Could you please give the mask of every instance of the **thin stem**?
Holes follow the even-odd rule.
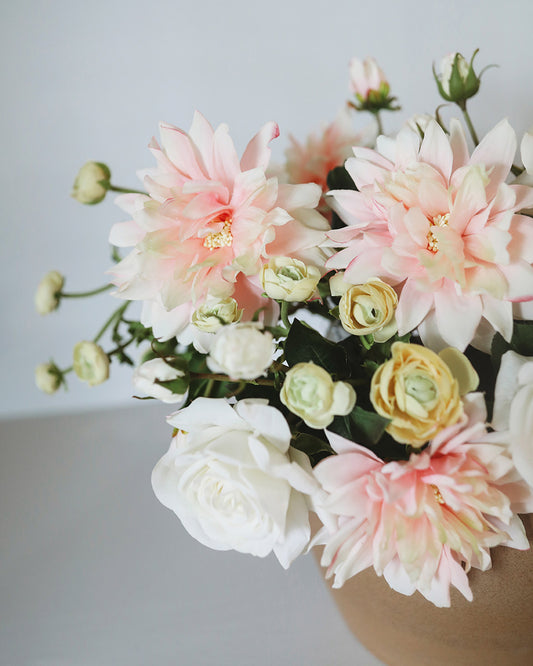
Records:
[[[114,311],[99,331],[93,340],[94,343],[97,343],[116,318],[120,319],[122,315],[131,302],[128,301]]]
[[[377,125],[378,132],[378,136],[383,134],[383,126],[381,118],[380,113],[379,111],[374,111],[372,112],[375,118]]]
[[[466,102],[459,105],[461,109],[467,126],[475,146],[479,145],[479,139],[476,132],[466,107]]]
[[[222,374],[200,373],[190,373],[192,378],[197,379],[208,379],[214,381],[226,382],[231,383],[235,383],[229,376]],[[254,380],[242,380],[248,383],[267,386],[274,386],[274,381],[272,380],[258,378]]]
[[[291,328],[291,324],[288,318],[289,303],[286,301],[281,301],[280,304],[280,316],[283,323],[287,331]]]
[[[210,397],[214,384],[214,378],[213,380],[212,378],[207,381],[204,392],[203,393],[204,397]]]
[[[121,352],[128,347],[131,343],[135,341],[135,336],[131,338],[126,342],[119,345],[114,349],[107,353],[107,356],[110,357],[120,352]]]
[[[102,293],[112,288],[115,285],[107,284],[103,286],[90,291],[82,292],[70,293],[60,292],[59,295],[62,298],[83,298],[88,297]]]
[[[110,191],[122,193],[133,193],[142,194],[146,195],[148,193],[145,192],[133,189],[120,187],[109,184],[107,189]]]

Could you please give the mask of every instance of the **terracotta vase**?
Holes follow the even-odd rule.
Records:
[[[450,608],[436,608],[418,593],[408,597],[391,590],[383,578],[377,576],[372,569],[364,571],[347,581],[342,588],[331,592],[349,628],[372,653],[389,666],[528,666],[533,664],[533,549],[521,551],[505,547],[498,547],[492,550],[493,568],[486,572],[471,570],[469,578],[474,597],[473,602],[468,602],[453,588]],[[528,533],[529,540],[533,543],[533,514],[522,517]],[[320,558],[322,548],[315,548],[316,557]]]

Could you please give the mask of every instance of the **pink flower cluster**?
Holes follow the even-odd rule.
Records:
[[[394,138],[379,136],[376,150],[358,147],[345,165],[359,191],[330,191],[332,206],[348,226],[330,233],[333,245],[344,248],[329,260],[328,268],[345,269],[344,279],[353,284],[365,283],[370,277],[380,277],[400,292],[396,316],[400,336],[417,328],[424,344],[435,350],[450,345],[462,350],[470,343],[486,350],[495,331],[510,340],[513,326],[513,302],[533,299],[533,224],[517,211],[533,206],[533,189],[523,185],[509,185],[505,181],[509,174],[516,148],[515,133],[506,120],[501,122],[480,142],[470,156],[462,125],[452,120],[449,137],[434,120],[426,128],[423,140],[407,126]]]
[[[484,399],[480,394],[472,394],[465,404],[467,415],[460,422],[441,431],[422,453],[413,453],[408,461],[383,462],[369,450],[332,433],[327,436],[338,455],[328,457],[314,468],[315,475],[329,495],[318,509],[319,513],[329,515],[328,526],[318,533],[315,542],[325,544],[322,560],[328,576],[335,576],[334,587],[340,587],[348,578],[371,566],[379,576],[383,575],[392,588],[409,596],[417,590],[437,606],[450,606],[450,586],[454,586],[470,601],[472,596],[466,573],[472,566],[485,570],[491,567],[490,548],[501,544],[524,550],[530,547],[518,514],[533,511],[533,491],[517,473],[506,447],[486,432]],[[335,528],[328,527],[332,520]]]

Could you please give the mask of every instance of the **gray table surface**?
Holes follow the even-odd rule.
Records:
[[[336,609],[311,555],[301,557],[285,572],[272,555],[264,560],[231,552],[214,552],[192,540],[174,515],[158,503],[151,490],[150,476],[153,465],[168,447],[171,432],[163,417],[171,410],[160,404],[137,404],[130,408],[30,419],[0,421],[0,666],[241,666],[379,666],[380,662],[366,651],[348,631]]]

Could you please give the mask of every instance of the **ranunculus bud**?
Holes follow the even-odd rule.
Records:
[[[89,161],[79,171],[74,183],[72,193],[72,197],[81,203],[90,205],[99,203],[104,199],[110,184],[111,173],[107,165],[97,162]]]
[[[223,326],[229,324],[239,322],[242,316],[243,310],[239,309],[237,301],[232,298],[227,298],[222,300],[216,299],[211,299],[195,310],[192,316],[192,322],[199,330],[209,333],[213,333]]]
[[[36,291],[34,299],[35,307],[39,314],[45,315],[50,313],[58,308],[60,300],[60,293],[64,285],[64,276],[54,270],[47,273],[40,282]]]
[[[334,382],[330,374],[323,368],[310,362],[308,363],[298,363],[288,371],[280,393],[280,400],[291,412],[299,416],[309,427],[319,429],[327,427],[333,420],[336,415],[346,415],[354,408],[356,400],[356,392],[350,384],[340,381]]]
[[[321,277],[319,269],[314,266],[308,266],[300,260],[279,256],[271,258],[267,264],[263,265],[261,273],[261,280],[263,288],[268,296],[272,299],[293,302],[302,302],[308,300],[315,293],[317,285]]]
[[[186,371],[173,367],[161,358],[155,358],[143,363],[134,370],[133,377],[133,383],[136,389],[149,396],[168,404],[180,403],[181,407],[186,401],[188,393],[188,377]]]
[[[469,64],[460,53],[455,52],[444,56],[440,62],[439,71],[438,75],[433,68],[434,77],[440,94],[446,101],[451,101],[463,105],[466,100],[474,95],[478,92],[480,85],[480,77],[478,77],[473,68],[473,62],[478,50],[476,50],[473,55]]]
[[[353,105],[359,110],[376,111],[387,108],[393,110],[392,104],[395,99],[389,96],[390,90],[390,86],[383,72],[373,57],[367,57],[363,62],[357,58],[352,58],[349,65],[350,77],[350,88],[359,103]]]
[[[434,352],[420,345],[397,342],[391,346],[392,358],[380,366],[372,377],[370,399],[376,411],[382,416],[392,420],[386,429],[393,438],[402,443],[418,447],[434,437],[442,429],[457,422],[463,413],[458,383],[447,364]]]
[[[109,378],[109,358],[102,348],[94,342],[86,341],[81,341],[74,346],[73,353],[73,370],[80,380],[87,382],[91,387],[102,383]]]
[[[367,283],[360,285],[350,285],[342,280],[342,274],[338,274],[330,280],[331,295],[342,295],[339,305],[339,314],[342,326],[350,334],[360,336],[372,334],[377,342],[384,342],[392,337],[398,331],[394,316],[398,300],[397,295],[392,287],[378,278],[372,278]]]
[[[38,389],[47,394],[53,394],[58,390],[62,382],[62,376],[61,372],[54,363],[41,363],[35,369],[35,382]]]
[[[253,380],[260,376],[265,375],[273,360],[274,348],[273,338],[269,331],[262,331],[260,323],[247,322],[232,324],[223,327],[217,331],[207,359],[207,364],[211,371],[216,373],[220,372],[226,374],[233,379]]]

